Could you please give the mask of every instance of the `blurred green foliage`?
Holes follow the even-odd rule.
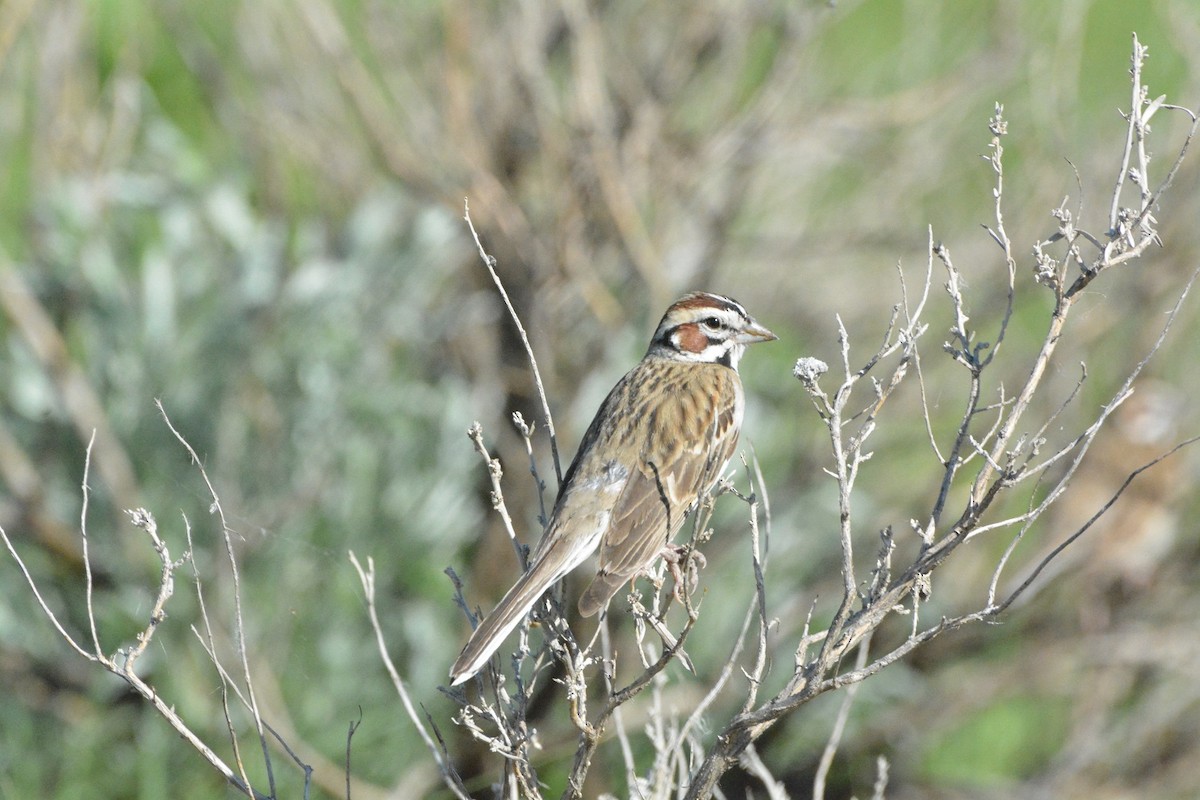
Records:
[[[92,428],[111,431],[113,443],[93,452],[89,521],[100,637],[110,653],[144,627],[157,579],[155,557],[120,511],[148,507],[177,557],[188,525],[227,664],[233,659],[230,575],[204,483],[154,408],[156,398],[200,455],[235,531],[253,670],[268,717],[317,769],[317,796],[342,796],[346,726],[363,714],[354,742],[355,798],[440,795],[431,763],[381,669],[347,550],[375,557],[390,651],[482,797],[497,768],[448,722],[453,706],[436,692],[465,629],[443,567],[468,578],[467,598],[486,607],[506,586],[516,567],[490,512],[482,465],[463,433],[476,418],[505,463],[510,506],[532,540],[538,501],[508,415],[539,419],[522,355],[460,220],[464,196],[531,332],[554,405],[565,462],[604,391],[635,360],[666,301],[690,287],[730,292],[782,336],[779,344],[746,358],[747,440],[761,460],[772,499],[771,606],[791,631],[819,596],[818,619],[836,594],[835,497],[823,474],[825,438],[788,371],[798,354],[837,361],[835,312],[847,321],[856,355],[873,347],[900,292],[893,264],[917,281],[924,270],[929,225],[956,250],[982,330],[995,329],[1003,304],[998,256],[977,225],[990,220],[992,176],[980,159],[994,102],[1004,102],[1009,121],[1006,223],[1021,252],[1022,284],[1005,379],[1020,378],[1043,331],[1047,302],[1026,277],[1029,245],[1053,230],[1047,211],[1080,192],[1091,227],[1103,218],[1120,148],[1131,30],[1150,46],[1150,89],[1186,106],[1200,103],[1200,15],[1192,3],[902,1],[679,6],[631,2],[555,6],[418,2],[17,0],[0,5],[0,272],[27,287],[83,381],[75,382],[39,348],[55,341],[0,313],[0,516],[48,601],[76,636],[86,631],[78,529],[85,448]],[[1195,536],[1181,536],[1151,585],[1088,595],[1075,584],[1020,611],[1005,628],[940,642],[863,687],[828,794],[868,793],[876,754],[892,759],[892,797],[1091,796],[1101,788],[1180,798],[1194,785],[1196,694],[1181,659],[1109,659],[1122,635],[1195,640]],[[0,562],[0,797],[215,797],[234,793],[117,680],[94,671],[55,637],[6,553]],[[1165,250],[1102,287],[1054,375],[1047,410],[1068,393],[1085,358],[1093,375],[1081,408],[1095,408],[1150,342],[1198,250],[1195,165],[1189,165],[1161,210]],[[194,636],[196,593],[183,576],[141,670],[214,748],[228,755],[215,672]],[[914,395],[881,432],[857,508],[868,553],[872,530],[922,513],[936,469]],[[702,674],[723,662],[746,601],[741,507],[720,508],[707,578],[706,625],[690,649]],[[841,696],[808,707],[763,743],[763,756],[796,796],[805,796]],[[1189,311],[1153,371],[1187,397],[1177,429],[1194,432],[1195,313]],[[979,576],[1006,542],[995,540],[937,587],[929,614],[980,602]],[[963,384],[949,364],[924,365],[937,432],[955,426]],[[546,778],[557,791],[571,754],[561,713],[545,719]],[[1154,167],[1164,170],[1182,125],[1162,115]],[[624,793],[622,769],[613,755],[588,789]],[[299,796],[301,778],[275,755],[282,796]],[[1129,749],[1119,769],[1102,768],[1104,747]],[[541,475],[550,475],[547,442],[538,435]]]
[[[922,771],[933,781],[978,790],[1027,778],[1044,769],[1067,733],[1067,709],[1064,703],[1054,704],[1046,698],[1011,696],[999,703],[967,714],[956,728],[931,737]]]

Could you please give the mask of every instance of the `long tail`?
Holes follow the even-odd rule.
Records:
[[[512,631],[523,619],[553,581],[534,580],[536,568],[524,574],[508,592],[496,607],[474,631],[450,671],[453,686],[466,681],[479,671]]]
[[[533,565],[511,588],[492,612],[474,631],[450,671],[452,685],[462,684],[478,672],[508,636],[525,617],[544,592],[590,554],[590,550],[574,554],[557,552],[560,548],[552,548],[549,552],[541,553]]]

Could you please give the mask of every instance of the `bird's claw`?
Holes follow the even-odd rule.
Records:
[[[689,594],[695,590],[699,580],[699,570],[705,568],[707,561],[703,554],[693,548],[683,545],[667,544],[660,553],[667,565],[673,580],[673,595],[675,599],[682,603],[681,588],[686,581],[687,590]],[[686,578],[684,573],[686,568]]]

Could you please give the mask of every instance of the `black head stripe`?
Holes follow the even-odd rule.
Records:
[[[673,305],[671,309],[691,309],[714,308],[726,311],[731,311],[748,320],[748,314],[742,305],[733,299],[720,295],[699,292],[695,292],[684,296]]]
[[[749,314],[741,304],[731,298],[721,296],[717,296],[726,303],[726,307],[736,312],[742,319],[747,320],[749,319]]]
[[[682,297],[673,304],[664,315],[651,343],[664,344],[682,352],[676,337],[683,326],[700,324],[703,331],[703,323],[710,318],[716,318],[719,322],[717,336],[707,335],[709,346],[718,345],[728,340],[732,333],[750,322],[749,316],[739,302],[725,296],[701,292],[693,292]],[[693,341],[693,347],[688,349],[692,352],[698,352]]]

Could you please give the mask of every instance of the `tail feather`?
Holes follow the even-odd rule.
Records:
[[[600,572],[592,580],[579,600],[578,605],[580,613],[583,617],[591,617],[605,607],[619,590],[630,581],[630,577],[611,573]]]
[[[450,671],[453,686],[463,683],[477,673],[528,613],[544,592],[596,551],[603,531],[602,527],[588,528],[581,532],[578,528],[565,529],[556,526],[545,532],[543,543],[539,545],[533,565],[511,588],[492,612],[474,631]]]
[[[534,572],[529,570],[516,582],[498,605],[474,630],[450,671],[450,686],[457,686],[479,671],[514,629],[553,582],[533,582]]]
[[[474,631],[450,671],[452,685],[462,684],[476,674],[523,619],[546,590],[565,574],[566,569],[557,573],[542,559],[519,579],[495,608]]]

